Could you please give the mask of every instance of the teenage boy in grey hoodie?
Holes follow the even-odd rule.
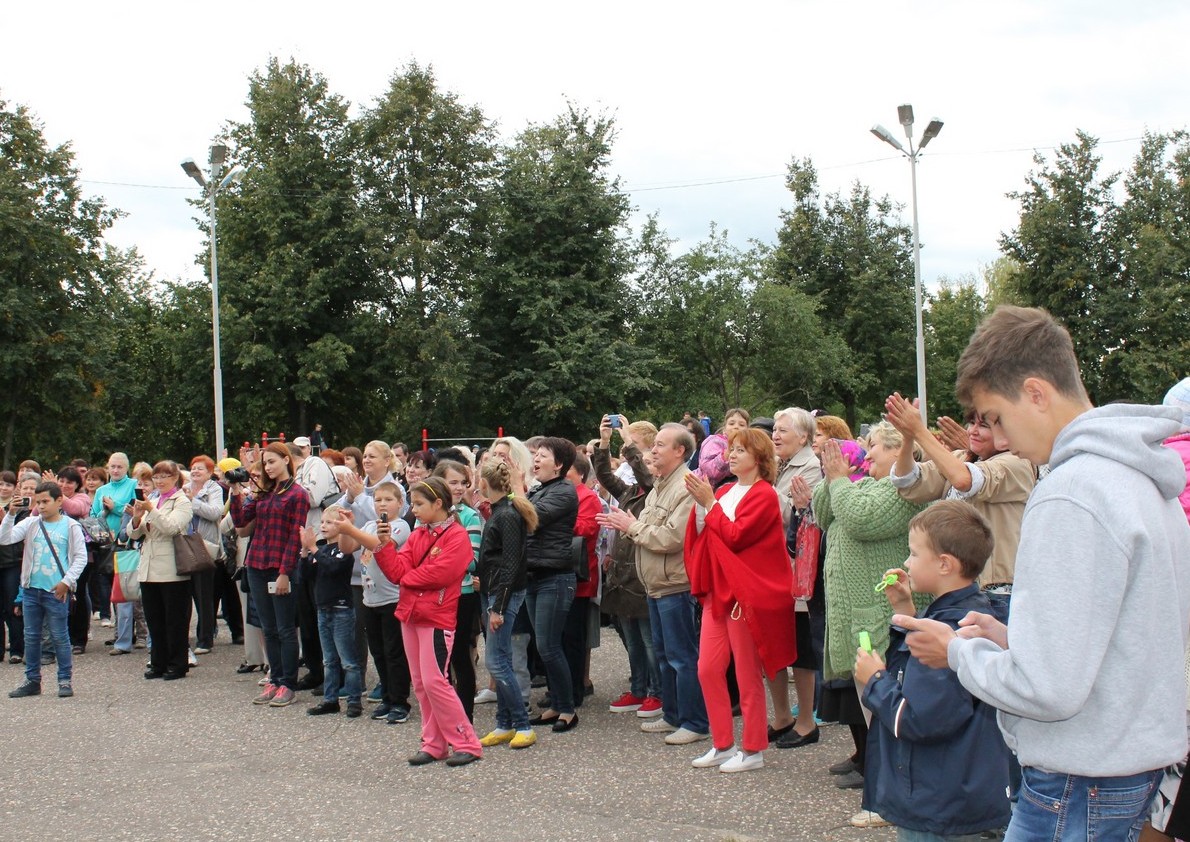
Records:
[[[1164,767],[1186,757],[1184,659],[1190,616],[1190,527],[1177,501],[1187,479],[1179,458],[1161,443],[1181,427],[1180,413],[1173,408],[1130,405],[1092,406],[1083,387],[1069,334],[1043,310],[1001,306],[981,324],[958,362],[957,397],[989,422],[998,447],[1051,468],[1028,501],[1023,517],[1009,627],[974,611],[961,621],[958,633],[945,624],[896,614],[892,623],[911,631],[906,640],[914,656],[931,667],[951,667],[971,693],[999,709],[1000,728],[1023,768],[1023,783],[1006,841],[1041,839],[1135,839]]]

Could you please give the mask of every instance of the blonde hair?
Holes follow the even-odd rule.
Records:
[[[886,420],[882,420],[870,428],[868,434],[868,441],[879,440],[879,442],[890,449],[897,450],[902,446],[903,440],[903,436],[899,430]]]
[[[658,432],[658,428],[649,421],[637,421],[630,423],[625,430],[633,437],[640,440],[646,449],[651,448]]]
[[[333,504],[323,509],[322,516],[323,520],[331,519],[333,521],[338,521],[338,513],[344,508],[337,504]]]
[[[527,446],[515,437],[503,437],[493,440],[492,449],[501,444],[509,448],[509,454],[511,459],[521,473],[527,485],[533,476],[533,458]]]
[[[388,444],[381,440],[374,440],[367,443],[363,449],[365,450],[370,447],[376,449],[388,466],[389,473],[394,473],[397,469],[397,460],[392,450]],[[360,467],[362,471],[362,458]]]

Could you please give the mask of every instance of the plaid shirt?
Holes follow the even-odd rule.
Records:
[[[281,493],[270,493],[258,499],[243,500],[239,495],[233,496],[230,509],[234,525],[240,528],[256,523],[245,561],[245,566],[257,569],[276,569],[288,576],[292,576],[298,564],[300,549],[300,528],[305,526],[310,501],[305,490],[295,482]]]

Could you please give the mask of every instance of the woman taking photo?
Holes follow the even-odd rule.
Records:
[[[145,679],[162,678],[172,680],[184,678],[189,670],[188,658],[191,599],[188,577],[177,573],[173,540],[188,529],[192,515],[191,502],[180,488],[180,472],[175,462],[161,461],[152,467],[153,490],[148,499],[134,499],[130,504],[132,515],[127,534],[131,540],[142,540],[138,573],[141,589],[141,599],[152,645],[149,668],[144,674]]]
[[[709,482],[691,472],[685,476],[686,487],[696,501],[686,533],[685,560],[693,595],[703,606],[698,672],[710,723],[713,746],[693,763],[696,768],[718,767],[723,772],[742,772],[764,767],[763,750],[768,746],[765,677],[785,669],[796,657],[792,571],[785,548],[785,535],[777,494],[771,483],[776,477],[776,456],[771,438],[761,429],[744,429],[731,432],[727,454],[729,472],[738,479],[715,491]],[[742,749],[735,749],[732,709],[727,686],[727,668],[734,657],[743,721]]]
[[[578,498],[575,486],[565,477],[574,461],[576,452],[573,443],[561,438],[547,437],[542,440],[534,454],[533,467],[534,476],[540,484],[528,497],[538,514],[538,528],[528,539],[527,554],[528,583],[527,588],[528,613],[535,632],[538,651],[546,670],[550,705],[530,724],[551,726],[555,732],[569,731],[578,724],[573,695],[572,676],[561,643],[566,620],[575,596],[576,578],[572,557],[572,544],[578,509]]]
[[[391,541],[391,523],[384,521],[377,523],[377,538],[382,542],[373,559],[388,579],[401,587],[395,616],[401,621],[402,636],[414,689],[422,715],[421,750],[409,758],[410,765],[419,766],[445,759],[448,766],[461,766],[482,758],[481,744],[445,674],[445,663],[455,642],[455,625],[460,580],[475,556],[466,531],[451,514],[450,491],[440,478],[432,477],[418,482],[410,490],[410,506],[419,524],[399,551]]]
[[[284,707],[294,702],[298,668],[298,649],[296,623],[297,601],[289,580],[298,565],[300,546],[299,528],[305,526],[309,505],[309,497],[305,490],[296,484],[294,464],[288,448],[280,442],[272,442],[263,450],[260,493],[246,498],[243,484],[235,484],[232,488],[231,514],[236,527],[242,529],[253,523],[255,527],[245,560],[245,570],[264,636],[271,671],[263,692],[253,700],[254,704]]]
[[[214,461],[209,457],[200,454],[192,459],[190,465],[190,482],[183,487],[184,494],[190,499],[193,515],[191,526],[207,543],[217,548],[223,547],[218,525],[224,514],[223,488],[213,479]],[[197,614],[196,641],[194,650],[197,655],[211,652],[215,636],[216,594],[215,587],[216,569],[193,573],[190,578],[192,596]]]

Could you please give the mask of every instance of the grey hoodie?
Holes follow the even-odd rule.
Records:
[[[1052,772],[1087,776],[1123,776],[1160,768],[1183,759],[1187,753],[1184,660],[1190,617],[1190,528],[1177,500],[1188,479],[1179,458],[1161,443],[1180,429],[1181,413],[1169,407],[1113,405],[1087,411],[1064,428],[1055,441],[1048,476],[1038,484],[1024,511],[1006,651],[987,640],[952,640],[948,650],[949,663],[969,692],[998,708],[1001,731],[1022,765]]]

